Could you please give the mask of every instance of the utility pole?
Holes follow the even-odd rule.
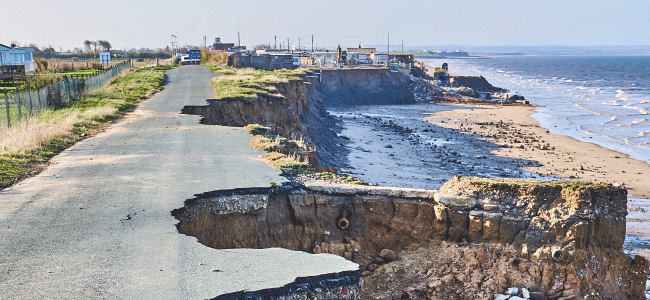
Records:
[[[274,45],[274,49],[277,49],[277,34],[275,37]]]
[[[312,52],[314,52],[314,43],[313,34],[312,37]]]
[[[300,51],[300,37],[299,40],[299,44],[298,51]]]
[[[290,45],[288,44],[290,44],[289,39],[288,37],[287,39],[287,52],[291,52],[290,48],[289,50]]]
[[[241,48],[240,37],[240,33],[238,30],[238,48],[242,49]]]
[[[388,45],[387,43],[388,54],[390,54],[390,35],[388,32]]]
[[[403,55],[403,39],[402,42],[401,52]]]
[[[176,36],[175,35],[171,35],[172,39],[171,38],[171,43],[170,56],[173,58],[175,56],[174,49],[175,49],[174,44]]]

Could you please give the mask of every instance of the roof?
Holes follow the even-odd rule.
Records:
[[[0,43],[0,47],[7,48],[7,49],[11,49],[11,48],[5,45],[1,44]]]

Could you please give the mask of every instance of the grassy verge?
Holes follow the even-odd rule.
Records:
[[[82,99],[55,110],[48,111],[39,117],[27,120],[9,128],[0,128],[0,188],[4,188],[24,178],[34,175],[42,170],[50,158],[71,146],[76,142],[91,136],[135,107],[137,103],[144,99],[151,97],[154,93],[162,89],[165,79],[164,71],[172,67],[155,67],[153,70],[149,68],[133,69],[115,78],[106,86]]]
[[[300,75],[306,74],[310,71],[304,68],[292,70],[278,70],[272,71],[258,70],[250,68],[240,69],[233,68],[222,65],[208,64],[206,65],[214,74],[225,75],[213,78],[212,84],[219,98],[235,98],[252,99],[262,95],[272,97],[283,97],[278,93],[274,84],[291,80],[301,80]]]

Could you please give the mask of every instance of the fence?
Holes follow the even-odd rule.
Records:
[[[6,90],[4,91],[3,100],[5,113],[0,113],[0,126],[7,126],[9,127],[25,118],[39,115],[47,109],[59,107],[71,101],[78,99],[103,86],[114,77],[123,71],[130,68],[130,62],[125,62],[101,73],[93,76],[85,75],[81,75],[65,76],[55,81],[53,80],[44,87],[36,89],[30,89],[9,95]]]

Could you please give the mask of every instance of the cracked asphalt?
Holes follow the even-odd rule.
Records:
[[[55,157],[45,171],[0,192],[0,299],[204,299],[241,290],[256,290],[277,287],[293,282],[295,278],[353,270],[358,266],[337,256],[323,254],[315,255],[282,249],[212,249],[199,244],[195,238],[179,234],[174,225],[178,222],[170,213],[196,194],[221,189],[268,186],[269,182],[284,183],[279,170],[270,167],[258,158],[262,152],[248,148],[249,135],[241,128],[201,125],[197,116],[179,114],[184,105],[205,105],[207,98],[214,98],[210,80],[214,75],[202,66],[184,66],[169,71],[166,88],[140,105],[122,121],[96,136],[83,141]]]

